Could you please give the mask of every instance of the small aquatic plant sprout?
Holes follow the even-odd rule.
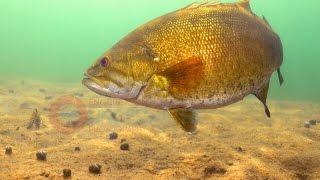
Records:
[[[33,112],[29,121],[29,123],[27,127],[27,129],[33,129],[31,128],[39,129],[41,125],[41,121],[42,123],[40,115],[37,109],[36,108]]]

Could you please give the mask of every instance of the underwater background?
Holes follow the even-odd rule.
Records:
[[[0,79],[25,78],[58,82],[81,82],[84,70],[97,58],[119,40],[137,27],[152,19],[185,6],[195,1],[187,0],[121,0],[121,2],[114,0],[71,0],[67,1],[61,0],[50,1],[46,0],[0,0]],[[273,28],[280,35],[284,48],[284,62],[282,69],[285,79],[285,85],[280,89],[274,78],[271,87],[270,98],[309,101],[319,102],[320,82],[320,62],[319,37],[320,24],[317,18],[320,14],[318,9],[320,1],[316,0],[301,1],[289,0],[252,0],[251,5],[253,10],[257,15],[266,17]]]
[[[280,87],[276,73],[274,73],[269,93],[268,104],[271,114],[271,119],[265,115],[263,104],[252,95],[237,103],[218,109],[197,110],[198,125],[196,133],[188,134],[182,130],[166,111],[139,106],[119,99],[113,99],[98,95],[82,85],[83,73],[97,58],[128,33],[150,20],[188,5],[196,0],[0,0],[0,179],[61,179],[70,176],[74,179],[244,179],[278,179],[282,180],[293,179],[320,179],[320,41],[319,0],[250,0],[252,11],[261,17],[265,16],[275,31],[280,35],[284,48],[284,64],[280,67],[286,83]]]

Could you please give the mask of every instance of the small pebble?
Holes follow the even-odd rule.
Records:
[[[115,132],[111,132],[109,135],[109,139],[112,140],[114,140],[118,138],[118,134]]]
[[[127,143],[123,143],[120,145],[120,149],[124,151],[129,151],[129,144]]]
[[[83,97],[85,95],[82,93],[74,93],[74,95],[79,97]]]
[[[226,164],[229,166],[233,166],[235,164],[231,161],[227,161]]]
[[[101,172],[101,167],[103,167],[99,164],[91,164],[89,167],[89,172],[95,174],[100,174]]]
[[[126,139],[121,139],[120,143],[121,142],[122,143],[126,142]]]
[[[206,168],[203,170],[203,171],[206,177],[209,177],[214,174],[224,174],[228,171],[227,170],[221,167],[214,166],[210,166]]]
[[[80,151],[80,147],[79,146],[75,147],[74,151],[75,150],[76,151]]]
[[[239,152],[244,152],[244,149],[242,147],[238,147],[235,149]]]
[[[70,178],[71,176],[71,170],[69,169],[63,169],[63,177],[66,178]]]
[[[315,120],[309,120],[310,125],[316,125],[317,123],[317,121]]]
[[[46,92],[46,90],[42,88],[38,90],[41,92],[44,93]]]
[[[40,173],[40,177],[41,176],[49,177],[50,176],[50,172],[49,172],[44,171]]]
[[[21,103],[20,105],[20,109],[31,109],[31,107],[29,103],[23,102],[25,103]]]
[[[310,128],[310,123],[311,122],[307,121],[305,122],[304,123],[304,127],[306,128]]]
[[[8,146],[6,146],[5,151],[6,156],[7,155],[11,155],[12,153],[12,147]]]
[[[124,120],[123,116],[114,112],[111,112],[111,116],[113,119],[114,120],[120,122],[124,122]]]
[[[50,100],[54,97],[50,96],[47,96],[46,95],[45,100]]]
[[[45,150],[41,150],[36,153],[37,160],[42,161],[46,161],[47,152]]]
[[[139,126],[143,125],[145,122],[145,120],[140,119],[138,120],[133,124],[135,124]]]

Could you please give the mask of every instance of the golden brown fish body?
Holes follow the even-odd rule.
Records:
[[[124,99],[128,101],[150,107],[169,110],[170,114],[188,131],[194,131],[195,122],[192,109],[207,108],[216,108],[230,104],[240,100],[249,94],[254,94],[265,104],[266,114],[270,116],[266,101],[270,78],[273,72],[277,70],[282,83],[282,77],[279,69],[282,63],[282,47],[280,39],[270,26],[265,19],[261,19],[252,12],[248,0],[233,4],[193,4],[187,7],[158,18],[142,26],[128,35],[103,55],[87,72],[88,78],[84,79],[84,84],[93,91],[103,95]]]

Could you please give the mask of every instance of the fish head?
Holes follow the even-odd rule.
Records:
[[[115,46],[108,51],[102,56],[85,72],[85,76],[82,81],[85,86],[89,89],[100,95],[101,95],[113,98],[118,98],[128,100],[136,98],[142,90],[151,76],[153,71],[155,70],[153,62],[150,59],[150,54],[146,53],[144,47],[140,46],[136,46],[129,48],[126,45],[125,47],[119,46]]]

